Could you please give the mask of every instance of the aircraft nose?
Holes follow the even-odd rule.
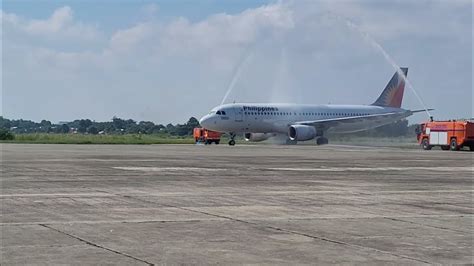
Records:
[[[206,115],[199,120],[200,125],[204,128],[206,128],[207,125],[209,125],[209,117],[210,119],[209,115]]]

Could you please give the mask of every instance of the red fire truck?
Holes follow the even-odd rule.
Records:
[[[458,150],[464,147],[469,147],[470,151],[474,151],[474,121],[461,121],[451,120],[449,121],[433,121],[420,124],[417,133],[418,142],[419,142],[423,149],[428,150],[435,146],[440,146],[444,150]]]
[[[211,144],[214,142],[215,144],[219,144],[220,143],[221,133],[213,131],[208,130],[203,128],[194,128],[193,135],[196,143]]]

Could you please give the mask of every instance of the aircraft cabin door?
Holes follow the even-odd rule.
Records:
[[[234,107],[235,119],[236,122],[242,122],[243,120],[243,108],[241,107]]]

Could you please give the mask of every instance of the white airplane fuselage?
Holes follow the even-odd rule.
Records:
[[[383,122],[379,120],[367,120],[351,123],[346,123],[330,128],[328,132],[343,133],[358,132],[394,122],[413,114],[408,110],[398,108],[374,106],[370,105],[313,105],[291,104],[253,103],[237,103],[221,105],[216,107],[199,121],[204,128],[220,132],[245,133],[249,132],[256,133],[274,133],[287,134],[289,126],[306,121],[311,121],[332,120],[340,118],[353,117],[365,117],[375,115],[391,113],[397,113],[400,115],[384,117]]]
[[[400,68],[392,77],[376,101],[370,105],[313,105],[270,103],[238,103],[221,105],[214,108],[200,120],[201,125],[207,129],[231,134],[230,146],[235,144],[234,138],[236,133],[245,133],[245,138],[250,141],[261,141],[278,134],[287,134],[289,142],[303,141],[315,139],[318,145],[327,144],[328,140],[324,136],[325,132],[348,133],[362,131],[392,123],[405,118],[421,110],[415,111],[406,110],[401,108],[405,84],[405,79],[409,68]]]

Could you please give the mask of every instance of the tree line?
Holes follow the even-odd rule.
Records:
[[[404,119],[376,128],[365,131],[358,132],[353,134],[355,136],[378,137],[389,137],[410,136],[416,136],[415,130],[418,126],[418,124],[409,125],[408,120]]]
[[[87,119],[79,119],[69,122],[55,124],[47,120],[43,120],[39,123],[33,121],[20,119],[18,120],[11,120],[0,116],[0,129],[7,130],[14,134],[35,133],[60,133],[64,134],[69,133],[96,134],[166,134],[178,136],[184,136],[191,135],[194,127],[200,126],[196,118],[192,117],[184,124],[178,124],[174,125],[170,123],[166,125],[156,124],[150,121],[140,121],[138,122],[131,119],[122,119],[114,116],[111,121],[103,122],[98,122]]]
[[[192,116],[185,124],[178,124],[174,125],[170,123],[166,125],[156,124],[150,121],[137,121],[130,119],[122,119],[114,116],[111,121],[102,122],[98,122],[87,119],[78,119],[71,122],[55,124],[46,120],[39,122],[21,119],[17,120],[11,120],[0,116],[0,139],[12,139],[14,134],[37,133],[52,133],[65,134],[69,133],[92,134],[161,134],[175,136],[189,136],[193,134],[193,128],[198,127],[200,122]],[[417,125],[409,125],[407,120],[401,120],[394,123],[370,130],[352,134],[354,136],[385,137],[407,136],[414,135],[415,129]]]

